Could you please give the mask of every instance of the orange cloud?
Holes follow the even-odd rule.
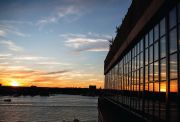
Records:
[[[92,75],[93,74],[85,74],[78,72],[73,72],[65,70],[59,71],[48,72],[36,70],[32,70],[20,69],[15,70],[15,68],[12,70],[11,68],[0,72],[0,83],[4,85],[11,85],[11,81],[14,80],[18,82],[21,86],[29,86],[34,85],[42,87],[79,87],[86,88],[90,86],[88,85],[96,85],[98,89],[100,86],[101,88],[103,87],[103,83],[102,81],[98,81],[98,79],[91,79]]]

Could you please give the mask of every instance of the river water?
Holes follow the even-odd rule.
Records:
[[[98,115],[97,106],[97,97],[91,97],[75,95],[55,95],[47,97],[37,96],[32,97],[28,96],[22,96],[18,97],[6,96],[0,96],[0,122],[18,122],[16,121],[25,122],[72,122],[73,118],[77,118],[82,122],[97,122]],[[11,99],[11,102],[4,101],[4,99]]]

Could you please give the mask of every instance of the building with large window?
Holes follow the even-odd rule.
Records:
[[[158,121],[179,122],[180,120],[180,77],[180,4],[179,0],[132,0],[132,3],[121,25],[117,30],[117,34],[111,46],[104,63],[104,68],[105,80],[104,87],[112,94],[107,98],[111,99],[135,114],[139,115],[146,120],[153,121]],[[118,92],[111,92],[116,91]]]

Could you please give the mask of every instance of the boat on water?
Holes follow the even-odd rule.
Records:
[[[11,102],[11,99],[4,99],[4,102]]]

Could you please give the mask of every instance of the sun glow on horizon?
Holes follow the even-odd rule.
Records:
[[[12,80],[10,83],[11,86],[20,86],[19,82],[15,80]]]

